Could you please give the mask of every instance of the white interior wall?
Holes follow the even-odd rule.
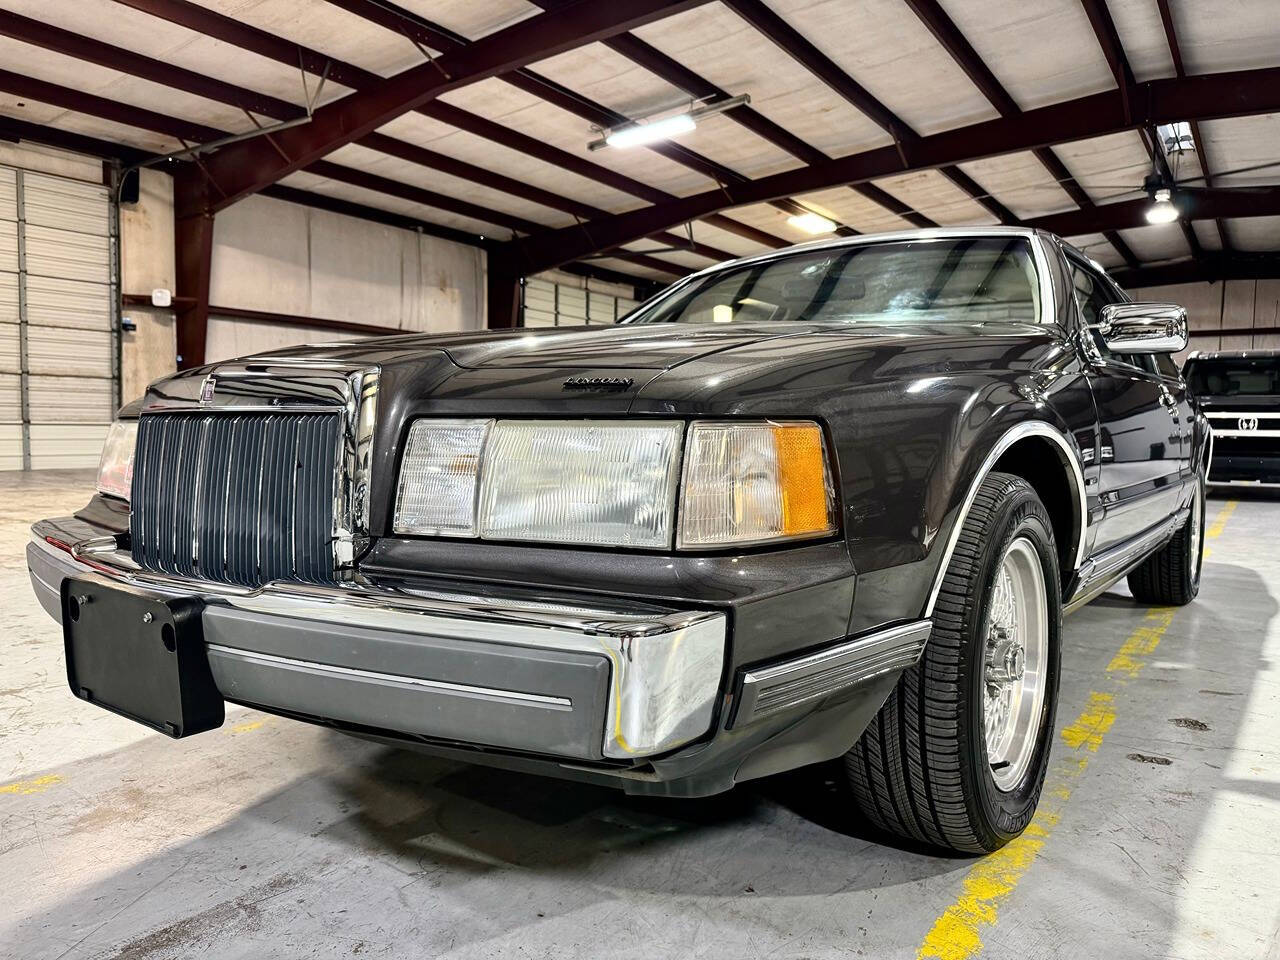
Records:
[[[1280,348],[1280,279],[1232,280],[1221,283],[1192,283],[1142,288],[1130,292],[1135,299],[1178,303],[1187,308],[1191,335],[1188,351],[1177,356],[1180,363],[1191,350],[1236,350]],[[1222,335],[1222,330],[1247,330],[1256,332]]]
[[[159,171],[142,169],[139,186],[139,202],[120,206],[121,258],[121,288],[125,294],[150,295],[156,288],[174,291],[176,284],[172,177]],[[126,326],[121,335],[122,400],[127,403],[141,395],[150,382],[176,370],[175,318],[173,310],[164,308],[128,306],[121,313]]]
[[[481,249],[435,237],[256,195],[223,211],[215,218],[210,303],[215,306],[428,332],[447,332],[479,329],[484,326],[485,254]],[[205,354],[209,361],[306,342],[348,339],[328,329],[268,323],[219,314],[213,310]]]

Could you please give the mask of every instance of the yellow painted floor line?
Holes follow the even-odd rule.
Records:
[[[46,775],[37,778],[17,781],[0,786],[0,795],[25,795],[43,792],[58,783],[63,781],[63,777],[59,775]]]
[[[917,950],[917,960],[968,960],[982,951],[981,928],[996,924],[1000,904],[1012,894],[1021,878],[1027,873],[1058,822],[1074,788],[1116,718],[1114,693],[1093,690],[1081,714],[1061,731],[1063,744],[1057,749],[1036,814],[1024,833],[1001,849],[976,862],[966,874],[960,896],[939,916]],[[1176,608],[1159,607],[1148,610],[1142,624],[1135,629],[1106,668],[1106,676],[1117,687],[1138,676],[1171,624]],[[1218,538],[1238,502],[1228,500],[1206,532],[1206,538]]]

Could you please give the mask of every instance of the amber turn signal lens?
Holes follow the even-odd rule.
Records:
[[[778,466],[778,481],[781,497],[781,533],[788,537],[830,532],[833,528],[822,432],[817,424],[788,424],[771,427]]]
[[[682,493],[678,546],[685,549],[706,549],[725,546],[758,544],[828,535],[836,529],[830,470],[821,428],[814,422],[721,422],[697,421],[690,426]]]

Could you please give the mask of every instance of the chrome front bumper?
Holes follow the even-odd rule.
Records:
[[[724,613],[590,606],[381,586],[316,586],[277,582],[252,590],[141,571],[110,535],[82,521],[72,518],[37,522],[27,553],[34,591],[48,613],[61,621],[61,583],[69,576],[127,583],[158,596],[198,596],[204,601],[203,626],[213,677],[225,698],[311,718],[411,736],[585,761],[636,760],[670,751],[708,734],[715,714],[726,654],[727,619]]]

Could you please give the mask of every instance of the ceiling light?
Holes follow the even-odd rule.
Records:
[[[694,130],[699,119],[715,115],[750,102],[750,96],[745,94],[699,105],[680,113],[663,117],[642,117],[612,128],[592,128],[600,137],[588,143],[588,149],[594,151],[607,147],[630,147],[667,139]]]
[[[792,216],[788,218],[787,223],[792,226],[807,233],[815,235],[834,232],[837,226],[833,220],[814,212],[805,212],[807,213]]]
[[[1157,188],[1152,197],[1153,202],[1146,212],[1146,221],[1151,224],[1161,224],[1173,222],[1178,219],[1179,214],[1177,209],[1171,201],[1171,191],[1167,188]]]
[[[696,128],[696,122],[690,114],[685,113],[645,123],[640,123],[609,132],[604,138],[606,145],[620,148],[640,145],[654,142],[692,131]]]

